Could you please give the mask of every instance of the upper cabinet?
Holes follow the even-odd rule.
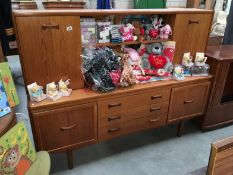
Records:
[[[208,39],[209,33],[213,15],[211,13],[207,14],[177,14],[176,17],[174,26],[173,31],[173,40],[176,41],[176,50],[175,55],[174,62],[179,64],[182,62],[180,61],[182,57],[184,52],[191,52],[191,55],[194,56],[196,52],[204,52],[206,48],[206,46]]]
[[[29,17],[20,17],[16,18],[17,29],[18,37],[19,44],[21,52],[21,63],[23,67],[24,72],[25,81],[26,85],[30,84],[36,81],[40,85],[44,86],[48,83],[54,81],[59,81],[61,78],[66,79],[71,79],[71,88],[74,89],[83,88],[83,83],[82,76],[80,67],[81,63],[81,48],[80,16],[31,16]]]

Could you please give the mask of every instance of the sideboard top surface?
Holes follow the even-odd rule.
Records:
[[[66,15],[89,16],[95,16],[112,15],[116,15],[145,14],[183,14],[189,14],[189,13],[193,14],[198,13],[196,14],[207,13],[213,13],[213,10],[198,9],[192,8],[187,9],[185,8],[167,8],[163,9],[116,9],[104,10],[100,9],[98,10],[94,9],[90,9],[68,10],[14,10],[13,13],[16,17],[23,16],[45,16],[49,15],[51,16]]]
[[[43,101],[38,103],[29,101],[29,108],[33,111],[39,111],[50,110],[51,108],[58,107],[64,107],[64,103],[66,105],[70,105],[77,104],[77,102],[83,103],[104,98],[110,98],[114,96],[115,95],[129,95],[132,93],[139,93],[142,91],[149,90],[153,90],[153,88],[157,88],[157,89],[161,88],[170,87],[170,88],[175,87],[189,85],[197,83],[205,82],[211,79],[213,77],[210,75],[206,77],[186,77],[185,80],[181,81],[173,80],[166,80],[148,83],[135,85],[127,88],[119,88],[111,92],[105,93],[101,93],[95,92],[90,89],[85,88],[81,89],[75,90],[72,92],[71,96],[67,97],[63,97],[60,99],[56,101],[52,101],[47,99]]]

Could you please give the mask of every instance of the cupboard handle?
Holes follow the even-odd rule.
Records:
[[[121,116],[110,116],[109,118],[108,116],[108,121],[117,120],[117,119],[121,119]]]
[[[73,125],[65,127],[63,127],[59,128],[63,131],[69,130],[74,128],[75,126],[76,128],[76,124],[73,124]]]
[[[152,119],[149,120],[150,123],[154,123],[159,121],[160,120],[159,116],[158,118]]]
[[[108,133],[110,133],[120,131],[120,128],[110,128],[112,129],[108,129]]]
[[[151,100],[155,99],[162,98],[162,95],[154,95],[156,96],[151,96]]]
[[[184,103],[185,104],[193,103],[193,100],[185,100]]]
[[[187,24],[199,24],[199,20],[189,20],[189,23]]]
[[[161,110],[161,107],[151,107],[150,110],[150,112]]]
[[[109,108],[114,107],[122,106],[121,105],[121,103],[115,103],[111,104],[108,104],[108,106]]]
[[[51,29],[59,29],[59,24],[42,24],[41,26],[42,30]]]

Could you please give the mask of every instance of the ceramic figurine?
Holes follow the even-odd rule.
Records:
[[[69,79],[65,81],[63,81],[62,79],[58,82],[58,86],[59,90],[61,96],[70,96],[70,95],[72,91],[72,89],[69,89],[68,86],[70,84],[69,80],[70,81]]]
[[[47,98],[53,100],[53,101],[58,100],[61,96],[59,93],[57,85],[53,82],[52,82],[46,85],[46,94]]]
[[[177,80],[184,80],[185,79],[183,70],[182,66],[178,65],[176,65],[173,72],[173,78]]]
[[[43,92],[43,87],[38,85],[37,85],[36,81],[35,83],[33,83],[27,86],[31,101],[39,102],[47,98],[46,97],[46,96]]]
[[[182,60],[182,65],[186,67],[192,67],[193,66],[192,57],[191,55],[190,57],[190,52],[186,52],[188,53],[184,53]]]
[[[204,56],[204,53],[200,52],[199,52],[196,53],[195,62],[195,66],[205,66],[206,65],[207,57]]]

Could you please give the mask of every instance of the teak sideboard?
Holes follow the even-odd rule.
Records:
[[[211,23],[213,15],[213,11],[208,10],[190,9],[163,9],[131,10],[126,10],[26,10],[14,11],[14,22],[16,30],[18,44],[25,85],[35,82],[44,86],[50,82],[70,78],[73,91],[71,97],[64,97],[54,102],[47,100],[37,103],[28,101],[28,108],[35,142],[37,150],[46,150],[51,152],[66,151],[67,153],[69,168],[72,168],[72,150],[75,149],[119,136],[146,129],[154,128],[173,123],[180,123],[180,127],[184,120],[205,114],[207,101],[209,96],[209,89],[211,76],[203,77],[189,77],[182,81],[169,80],[137,85],[127,88],[121,88],[109,93],[97,93],[85,88],[80,68],[82,60],[81,58],[82,50],[80,26],[80,17],[95,17],[99,19],[110,15],[114,15],[119,18],[126,15],[146,15],[159,14],[163,16],[165,23],[169,23],[174,33],[170,39],[176,41],[176,50],[174,63],[181,63],[182,53],[190,51],[194,57],[195,52],[204,52],[205,50]],[[66,30],[68,26],[73,26],[71,31]]]

